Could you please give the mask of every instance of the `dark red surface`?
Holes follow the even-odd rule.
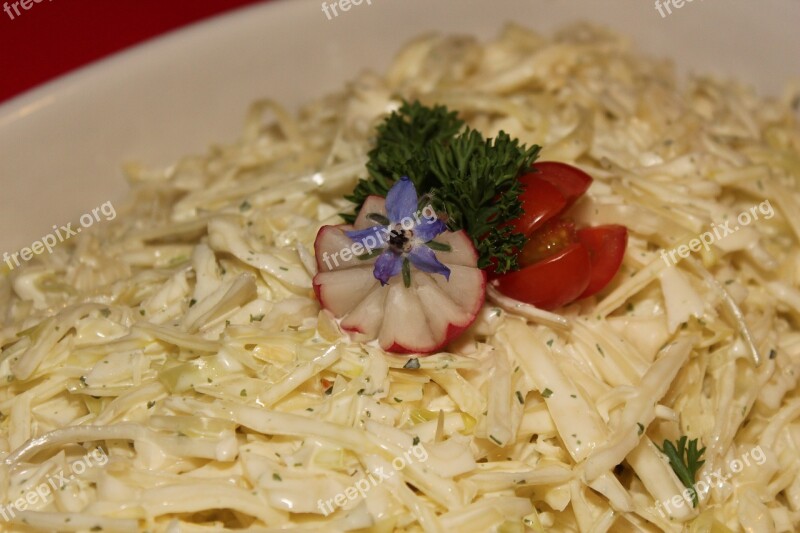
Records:
[[[30,7],[27,11],[22,8],[21,0],[0,0],[0,103],[22,92],[93,61],[174,29],[208,17],[246,5],[260,3],[268,0],[38,0],[24,0]],[[21,14],[17,16],[12,6],[15,2],[20,2],[17,7]],[[13,20],[4,9],[6,4],[13,15]]]

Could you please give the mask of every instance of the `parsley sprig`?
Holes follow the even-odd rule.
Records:
[[[687,443],[688,437],[684,435],[676,442],[677,446],[668,440],[664,440],[663,447],[658,449],[668,457],[671,466],[679,479],[686,488],[691,490],[692,495],[693,507],[697,507],[699,502],[697,493],[694,487],[696,475],[699,470],[706,461],[700,460],[706,449],[705,447],[699,450],[697,449],[698,443],[698,439],[693,439]]]
[[[495,139],[485,139],[479,132],[465,127],[464,122],[443,106],[426,107],[417,102],[404,102],[400,109],[392,114],[378,127],[375,147],[370,152],[367,167],[369,178],[360,180],[352,194],[347,197],[358,209],[369,195],[385,196],[396,180],[407,175],[422,195],[422,201],[430,202],[452,231],[464,229],[474,242],[479,254],[478,266],[482,269],[494,263],[496,272],[501,273],[518,268],[516,255],[525,243],[525,236],[504,225],[521,214],[519,173],[531,166],[538,156],[540,148],[537,144],[528,148],[501,131]],[[354,221],[356,215],[349,214],[343,216],[349,224]]]

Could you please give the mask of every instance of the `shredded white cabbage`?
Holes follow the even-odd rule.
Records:
[[[640,57],[618,36],[581,24],[546,38],[514,25],[486,45],[473,39],[431,36],[405,47],[384,77],[365,73],[341,91],[306,105],[296,116],[270,100],[253,105],[241,138],[158,171],[128,164],[132,200],[116,220],[0,278],[0,503],[7,506],[98,445],[109,456],[45,500],[0,523],[7,531],[216,531],[231,527],[252,531],[489,532],[788,532],[800,529],[800,331],[800,187],[800,129],[791,108],[799,89],[780,100],[765,100],[737,84],[700,77],[679,86],[668,63]],[[313,242],[318,229],[352,207],[343,199],[364,171],[375,127],[402,99],[447,105],[488,137],[503,129],[526,143],[544,145],[542,157],[578,165],[596,177],[593,187],[570,213],[581,224],[626,224],[631,236],[621,273],[603,294],[553,314],[520,304],[492,290],[475,324],[445,352],[410,360],[351,340],[313,297]],[[720,471],[758,446],[765,461],[747,466],[699,502],[660,509],[685,489],[659,448],[685,434],[707,448],[698,478]],[[769,200],[777,212],[675,266],[666,265],[660,254],[708,230],[712,223]],[[368,481],[379,470],[393,475],[376,483]],[[352,499],[347,491],[370,487]]]

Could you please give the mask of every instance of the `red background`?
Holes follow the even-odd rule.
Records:
[[[93,61],[170,30],[241,6],[263,2],[268,0],[44,0],[31,6],[27,11],[18,6],[21,15],[17,16],[11,6],[16,0],[0,0],[0,101],[6,100],[26,90]],[[13,21],[3,9],[4,2],[8,4],[14,17]]]

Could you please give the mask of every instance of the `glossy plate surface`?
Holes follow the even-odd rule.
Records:
[[[766,93],[778,94],[788,78],[800,76],[800,32],[795,31],[800,15],[800,2],[789,0],[693,0],[663,18],[650,1],[611,0],[370,0],[328,19],[319,0],[279,0],[232,13],[168,35],[63,77],[0,106],[0,225],[0,253],[14,251],[102,203],[121,198],[126,188],[119,169],[125,160],[164,165],[182,155],[204,151],[209,143],[236,138],[249,102],[266,96],[293,106],[336,89],[363,69],[384,70],[402,43],[422,33],[434,31],[490,37],[511,21],[546,32],[572,21],[587,19],[626,33],[644,53],[673,59],[681,71],[712,72],[740,79]]]

